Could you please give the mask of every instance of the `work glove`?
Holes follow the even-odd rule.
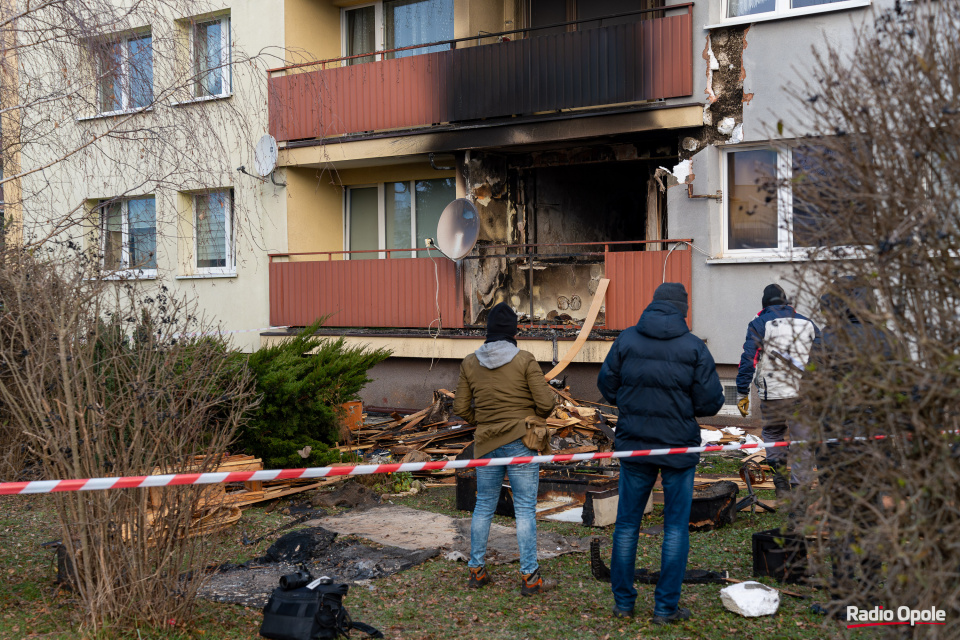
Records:
[[[743,417],[747,417],[749,410],[749,395],[738,395],[737,406],[740,412]]]

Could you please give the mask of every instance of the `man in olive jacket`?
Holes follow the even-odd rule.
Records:
[[[715,415],[724,404],[724,396],[712,356],[703,341],[690,333],[684,318],[688,311],[687,293],[681,283],[664,283],[658,287],[636,326],[623,331],[614,343],[601,369],[597,384],[604,397],[619,410],[614,449],[618,451],[643,450],[699,446],[701,441],[697,417]],[[634,569],[640,524],[645,506],[658,474],[662,476],[665,504],[660,578],[655,591],[654,625],[689,619],[690,610],[678,606],[689,548],[689,519],[695,470],[700,454],[686,453],[650,457],[621,458],[618,513],[613,538],[611,582],[615,603],[613,612],[616,617],[633,617],[637,592],[634,585]]]
[[[474,458],[493,458],[536,455],[521,440],[526,431],[525,419],[529,416],[547,417],[555,405],[555,396],[533,354],[518,349],[515,337],[517,330],[517,315],[506,303],[500,303],[489,311],[486,342],[475,352],[462,361],[453,409],[456,414],[475,426]],[[536,506],[539,477],[539,464],[477,467],[477,500],[471,524],[471,546],[469,588],[480,588],[491,581],[484,564],[488,536],[505,472],[509,475],[514,504],[520,561],[521,595],[531,595],[547,591],[557,583],[541,578],[537,560],[536,533]]]

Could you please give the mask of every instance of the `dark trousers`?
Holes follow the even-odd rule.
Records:
[[[635,565],[640,524],[647,501],[658,475],[662,476],[664,495],[664,537],[662,542],[660,575],[655,591],[654,616],[668,616],[677,611],[689,550],[689,521],[696,466],[683,469],[620,460],[619,503],[614,533],[611,567],[611,585],[617,608],[623,611],[633,611],[638,592],[634,588]]]

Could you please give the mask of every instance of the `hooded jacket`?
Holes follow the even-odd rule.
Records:
[[[486,343],[463,360],[453,406],[454,413],[475,426],[474,456],[478,458],[506,444],[523,437],[526,431],[525,417],[536,415],[545,419],[554,408],[556,396],[550,388],[538,363],[530,352],[520,350],[508,340]]]
[[[762,400],[788,399],[797,397],[802,376],[814,344],[820,337],[820,330],[811,320],[796,312],[792,305],[768,305],[749,323],[736,381],[738,395],[749,395],[751,379],[755,382]]]
[[[612,346],[599,374],[598,386],[605,399],[619,408],[615,445],[616,451],[695,446],[701,445],[700,430],[696,418],[715,415],[724,404],[724,395],[713,358],[704,342],[690,333],[683,316],[677,308],[669,302],[655,301],[645,309],[637,325],[622,332]],[[699,461],[699,453],[633,458],[632,461],[681,468],[693,466]]]

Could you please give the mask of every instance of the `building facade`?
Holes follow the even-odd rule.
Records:
[[[756,186],[764,174],[787,179],[803,152],[777,150],[770,142],[803,130],[785,86],[802,81],[815,46],[825,41],[851,45],[853,29],[894,0],[375,0],[235,0],[199,6],[195,15],[173,15],[170,8],[134,19],[114,34],[98,34],[99,61],[85,70],[96,81],[84,105],[63,121],[62,136],[114,138],[25,178],[22,208],[24,237],[43,235],[51,208],[80,212],[81,222],[64,233],[100,255],[107,270],[196,298],[200,314],[217,320],[238,346],[252,350],[325,316],[325,332],[394,351],[394,357],[377,367],[363,399],[372,406],[419,407],[437,387],[453,388],[460,359],[480,346],[487,309],[504,300],[521,314],[521,343],[545,365],[563,356],[587,315],[601,279],[611,280],[592,336],[565,373],[576,395],[596,401],[595,375],[617,333],[633,324],[663,280],[684,282],[691,294],[689,324],[709,345],[731,398],[725,414],[735,415],[733,382],[747,323],[759,309],[763,286],[788,278],[790,260],[803,259],[803,223],[783,188],[769,198]],[[479,242],[469,256],[454,263],[429,246],[444,207],[455,198],[469,198],[479,210]],[[277,167],[267,177],[256,175],[254,146],[266,132],[278,141]],[[138,128],[155,132],[151,146],[118,133]],[[41,152],[23,165],[46,163]]]
[[[850,41],[854,28],[887,2],[864,0],[725,0],[711,2],[490,0],[381,1],[373,3],[327,2],[328,40],[318,40],[307,63],[274,68],[269,72],[270,132],[277,138],[287,183],[287,249],[270,256],[271,324],[300,326],[328,313],[327,329],[354,341],[393,348],[396,357],[380,366],[365,399],[376,406],[421,406],[432,388],[454,384],[457,361],[478,346],[487,309],[506,300],[521,314],[522,344],[546,364],[562,356],[587,313],[600,278],[611,280],[593,336],[567,371],[575,391],[595,400],[594,376],[617,332],[633,324],[662,280],[682,281],[691,292],[690,326],[711,348],[731,397],[725,414],[735,414],[733,383],[747,324],[759,309],[763,286],[787,279],[790,261],[803,257],[802,220],[795,220],[789,191],[767,198],[757,186],[764,174],[786,177],[803,153],[776,151],[770,141],[801,129],[785,86],[801,81],[816,44]],[[444,205],[455,197],[468,197],[480,211],[480,239],[473,254],[455,264],[426,247]],[[801,311],[815,311],[801,299]]]

